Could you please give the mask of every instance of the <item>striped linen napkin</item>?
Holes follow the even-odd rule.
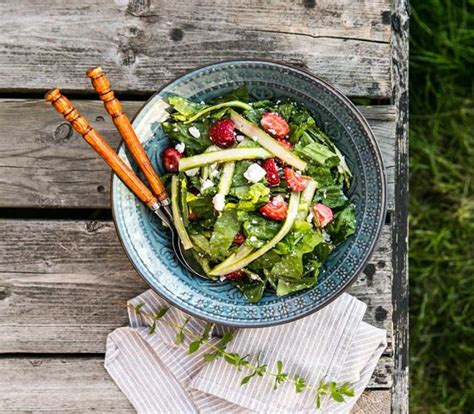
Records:
[[[241,372],[221,359],[210,362],[203,361],[203,354],[210,351],[203,346],[196,353],[188,354],[187,347],[175,344],[176,330],[159,322],[154,333],[149,334],[150,320],[129,309],[130,327],[118,328],[107,337],[105,368],[139,413],[213,413],[315,413],[314,392],[305,391],[297,394],[293,384],[286,382],[273,391],[273,379],[266,376],[253,378],[248,384],[241,386],[242,377],[247,374],[244,368]],[[338,403],[328,397],[322,397],[320,413],[349,413],[367,385],[376,365],[386,346],[386,332],[361,321],[367,305],[347,294],[343,294],[319,312],[294,322],[276,327],[237,330],[226,351],[255,355],[260,354],[260,360],[267,365],[269,370],[276,371],[276,361],[284,361],[284,371],[304,377],[307,383],[318,384],[321,378],[339,383],[349,381],[355,390],[355,397],[346,398],[345,403]],[[167,303],[150,289],[128,302],[132,307],[142,303],[141,312],[153,314]],[[189,316],[172,306],[164,318],[181,324]],[[201,335],[206,323],[196,318],[191,318],[186,326],[191,331]],[[227,328],[217,326],[211,339],[215,344],[220,340],[216,334],[222,334]]]

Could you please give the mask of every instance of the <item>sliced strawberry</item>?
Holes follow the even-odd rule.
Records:
[[[277,186],[280,184],[280,178],[278,168],[275,159],[271,158],[264,161],[261,166],[266,172],[265,178],[266,178],[268,185],[268,186],[272,187]]]
[[[177,172],[179,168],[179,161],[182,156],[182,154],[173,147],[167,147],[162,154],[162,160],[164,169],[168,172]]]
[[[284,201],[283,197],[279,195],[275,197],[266,204],[259,209],[260,213],[264,216],[270,219],[277,221],[281,221],[286,218],[288,208],[288,204]]]
[[[320,203],[316,203],[312,208],[314,215],[314,216],[318,223],[321,228],[325,227],[328,224],[333,220],[333,213],[331,209],[325,205]]]
[[[208,134],[210,140],[216,145],[221,148],[228,148],[232,146],[235,142],[235,126],[234,122],[230,119],[221,119],[213,124],[209,129]]]
[[[288,124],[282,116],[277,113],[264,113],[261,118],[260,123],[264,130],[277,139],[280,138],[280,139],[285,138],[288,134],[290,129]]]
[[[277,138],[276,140],[286,148],[287,149],[292,151],[293,145],[289,140],[282,138]]]
[[[298,192],[299,192],[303,191],[306,187],[308,183],[308,178],[299,175],[291,168],[287,167],[284,169],[284,173],[287,184],[291,191]]]
[[[233,240],[233,243],[240,246],[242,244],[243,244],[246,239],[245,235],[242,233],[240,232],[236,234]]]
[[[237,280],[242,278],[245,276],[245,272],[242,270],[238,270],[236,271],[235,271],[225,275],[224,277],[227,279],[232,280]]]

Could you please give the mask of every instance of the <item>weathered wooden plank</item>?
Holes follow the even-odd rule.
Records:
[[[103,360],[99,358],[6,358],[0,360],[0,412],[53,412],[62,413],[71,411],[75,413],[94,412],[134,413],[135,411],[124,395],[108,375],[103,366]],[[389,390],[367,390],[357,403],[353,412],[358,414],[385,413],[386,402],[390,400]]]
[[[368,390],[363,393],[353,409],[351,414],[387,414],[391,412],[391,393],[384,390]]]
[[[0,353],[24,352],[45,353],[91,353],[104,352],[106,335],[117,327],[127,324],[125,304],[127,300],[144,291],[147,287],[134,271],[119,243],[112,222],[104,222],[35,220],[0,220],[0,316]],[[365,321],[388,330],[388,338],[391,343],[391,247],[390,227],[386,226],[378,247],[365,271],[351,288],[350,292],[368,304]],[[385,353],[392,352],[390,346]]]
[[[392,101],[396,104],[397,112],[396,143],[396,191],[393,242],[393,319],[395,339],[395,361],[393,383],[392,412],[404,414],[409,412],[408,386],[409,340],[408,293],[409,288],[408,277],[408,192],[409,188],[408,159],[408,119],[409,107],[408,78],[409,56],[409,2],[405,0],[393,0],[392,5],[392,77],[394,81]]]
[[[107,70],[117,91],[148,93],[179,75],[195,67],[217,61],[239,58],[265,58],[293,64],[307,69],[334,84],[345,93],[354,96],[387,97],[391,94],[389,0],[339,1],[271,2],[267,1],[233,0],[221,1],[217,4],[195,0],[180,2],[129,0],[88,0],[77,3],[58,0],[48,2],[48,7],[34,0],[3,3],[0,19],[0,66],[4,69],[0,74],[0,90],[18,89],[40,91],[53,86],[76,91],[90,90],[89,80],[83,75],[89,67],[100,64]]]
[[[110,204],[110,171],[104,163],[55,111],[47,103],[40,100],[0,100],[0,207],[77,207],[108,208]],[[384,157],[388,183],[388,201],[391,208],[394,194],[394,149],[395,119],[394,108],[390,106],[381,107],[360,107],[370,124],[376,136]],[[119,137],[110,119],[100,101],[75,100],[74,103],[80,112],[91,121],[113,146],[118,145]],[[143,102],[124,102],[125,111],[131,116],[140,108]]]

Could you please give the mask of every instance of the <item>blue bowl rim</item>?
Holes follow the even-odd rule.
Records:
[[[385,168],[381,152],[372,130],[364,116],[346,96],[333,85],[308,71],[286,63],[283,64],[269,59],[258,58],[243,58],[237,59],[221,60],[191,69],[164,84],[147,99],[139,109],[131,120],[132,124],[141,111],[164,89],[190,73],[222,64],[263,63],[275,65],[304,75],[319,83],[343,101],[347,107],[358,120],[365,131],[374,149],[376,157],[381,173],[381,180],[382,206],[377,226],[376,234],[369,248],[365,258],[359,265],[353,274],[340,289],[337,293],[319,306],[288,319],[254,324],[227,323],[220,321],[219,324],[236,328],[245,329],[263,328],[281,325],[295,321],[310,315],[322,309],[334,301],[341,295],[354,283],[369,261],[378,243],[385,221],[387,211],[386,182]],[[116,215],[113,200],[113,182],[114,174],[112,170],[110,178],[110,199],[113,221],[120,244],[130,262],[137,273],[151,289],[165,300],[185,313],[212,323],[216,322],[197,313],[191,311],[176,303],[170,298],[164,296],[149,283],[147,279],[133,261],[128,252],[123,239],[118,229]],[[116,149],[117,154],[124,144],[122,139]]]

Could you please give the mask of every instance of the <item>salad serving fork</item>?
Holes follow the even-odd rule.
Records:
[[[68,99],[56,88],[46,93],[45,100],[51,103],[55,110],[60,113],[106,163],[138,199],[142,202],[155,214],[159,217],[171,233],[171,240],[174,252],[180,263],[189,271],[197,276],[204,277],[201,268],[190,251],[182,244],[173,223],[173,214],[170,208],[170,200],[162,182],[152,165],[127,116],[123,111],[120,103],[114,94],[106,77],[101,68],[93,68],[87,72],[107,111],[111,116],[117,129],[134,159],[146,178],[152,190],[147,187],[135,173],[118,155],[110,146],[96,129],[82,116]]]

